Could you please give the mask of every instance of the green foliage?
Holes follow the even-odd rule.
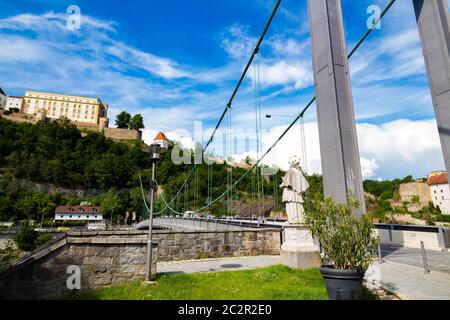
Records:
[[[65,200],[61,196],[57,195],[45,194],[34,191],[25,190],[19,187],[19,184],[17,180],[10,177],[0,177],[0,221],[8,221],[31,220],[40,221],[44,212],[44,219],[53,217],[56,206],[65,204]]]
[[[29,223],[23,223],[19,229],[14,238],[15,243],[20,250],[27,251],[31,251],[40,246],[51,240],[51,235],[46,233],[40,234],[39,232],[35,231],[33,227],[29,226]]]
[[[384,200],[393,199],[395,195],[396,191],[398,191],[400,184],[405,183],[414,182],[413,176],[408,176],[402,179],[395,179],[391,181],[385,180],[386,181],[364,180],[363,184],[365,192],[369,193]]]
[[[129,145],[115,142],[105,138],[101,133],[89,132],[86,137],[82,137],[80,131],[73,125],[53,122],[49,123],[42,122],[35,125],[14,123],[4,119],[0,119],[0,167],[7,167],[7,173],[16,178],[29,180],[40,183],[50,183],[67,188],[78,189],[89,189],[93,188],[107,190],[113,187],[121,189],[128,187],[128,183],[137,170],[150,167],[149,159],[141,149],[140,143]]]
[[[18,257],[20,250],[17,250],[14,245],[14,242],[10,240],[9,239],[6,243],[5,247],[2,249],[0,249],[0,267],[4,266],[12,260]]]
[[[129,122],[129,129],[140,130],[144,128],[145,128],[143,118],[141,114],[137,114],[133,116]]]
[[[14,240],[18,248],[24,251],[31,251],[35,249],[36,247],[36,241],[39,237],[39,233],[32,228],[28,223],[24,223],[20,228],[16,235],[15,234]]]
[[[324,265],[331,265],[337,269],[354,269],[366,271],[376,251],[378,240],[373,233],[373,224],[368,216],[356,217],[352,215],[352,211],[359,206],[355,200],[349,200],[349,204],[336,204],[330,197],[324,201],[311,199],[306,207],[305,218],[305,222],[316,239],[320,242],[322,250],[324,254],[322,261]]]
[[[420,196],[418,195],[414,195],[412,198],[412,202],[415,204],[419,204],[420,202]]]
[[[51,240],[52,238],[50,234],[48,233],[42,233],[36,238],[35,242],[35,246],[36,248],[41,246],[45,244]]]
[[[121,210],[122,212],[122,206],[121,195],[116,190],[112,189],[102,197],[100,204],[101,206],[101,213],[105,215],[110,214],[115,211],[117,215]]]
[[[123,111],[117,115],[115,123],[118,129],[119,128],[124,129],[129,128],[129,124],[131,119],[131,115],[127,112],[125,111]]]

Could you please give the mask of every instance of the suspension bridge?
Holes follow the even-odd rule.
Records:
[[[263,160],[276,152],[276,147],[297,124],[300,126],[301,158],[303,169],[307,171],[307,161],[304,124],[304,116],[315,104],[317,112],[324,194],[339,203],[345,203],[349,194],[353,195],[361,203],[355,214],[361,215],[365,213],[363,185],[348,62],[369,37],[395,4],[397,0],[390,0],[373,23],[350,51],[346,52],[345,37],[340,0],[308,0],[308,10],[310,22],[315,93],[289,125],[267,150],[262,150],[261,139],[261,96],[259,58],[262,44],[271,25],[275,19],[282,1],[277,0],[274,7],[238,80],[209,138],[201,147],[202,154],[214,156],[212,149],[219,129],[224,127],[226,134],[225,157],[226,177],[214,177],[214,163],[203,164],[195,162],[184,175],[185,179],[177,191],[172,194],[162,192],[159,196],[164,206],[153,215],[157,216],[162,227],[188,225],[192,222],[181,222],[177,219],[163,219],[167,216],[185,216],[189,221],[193,221],[202,215],[210,215],[214,206],[223,206],[222,211],[233,215],[232,204],[239,196],[239,187],[243,185],[250,190],[254,211],[247,216],[245,223],[258,226],[260,223],[247,219],[255,216],[263,217],[272,209],[279,209],[279,177],[276,173],[269,177],[264,174]],[[429,1],[423,0],[412,0],[415,12],[428,75],[429,82],[446,166],[450,170],[450,37],[448,7],[446,0]],[[242,174],[238,175],[226,156],[232,153],[232,113],[236,111],[233,106],[236,96],[250,72],[253,72],[253,79],[255,107],[255,132],[257,160],[250,164]],[[141,177],[141,189],[146,211],[151,212],[146,202],[143,184]],[[203,182],[206,182],[206,195],[202,197],[199,190],[204,188]],[[207,174],[201,178],[199,172],[205,165]],[[273,206],[266,206],[268,196],[272,198]],[[225,186],[225,191],[217,192],[218,186]],[[144,221],[139,227],[148,226],[148,222]],[[151,186],[157,186],[157,180],[151,182]],[[244,223],[236,219],[233,223]],[[271,222],[275,225],[279,222]]]

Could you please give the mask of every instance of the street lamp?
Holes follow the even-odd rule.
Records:
[[[152,165],[152,174],[150,190],[150,197],[149,220],[149,230],[147,248],[147,256],[146,277],[146,281],[151,281],[152,277],[151,271],[152,259],[152,236],[153,218],[153,214],[154,194],[157,189],[157,185],[155,179],[156,163],[161,157],[161,153],[167,152],[168,141],[164,134],[160,132],[155,139],[153,144],[150,145],[150,158]]]

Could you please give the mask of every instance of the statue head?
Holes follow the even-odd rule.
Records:
[[[300,169],[300,160],[298,156],[293,156],[289,158],[289,163],[291,167],[295,168]]]

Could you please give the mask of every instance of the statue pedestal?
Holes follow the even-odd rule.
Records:
[[[318,245],[314,240],[310,232],[306,226],[301,224],[286,224],[284,227],[284,241],[281,247],[281,263],[289,267],[297,269],[303,269],[320,267],[320,250]]]

